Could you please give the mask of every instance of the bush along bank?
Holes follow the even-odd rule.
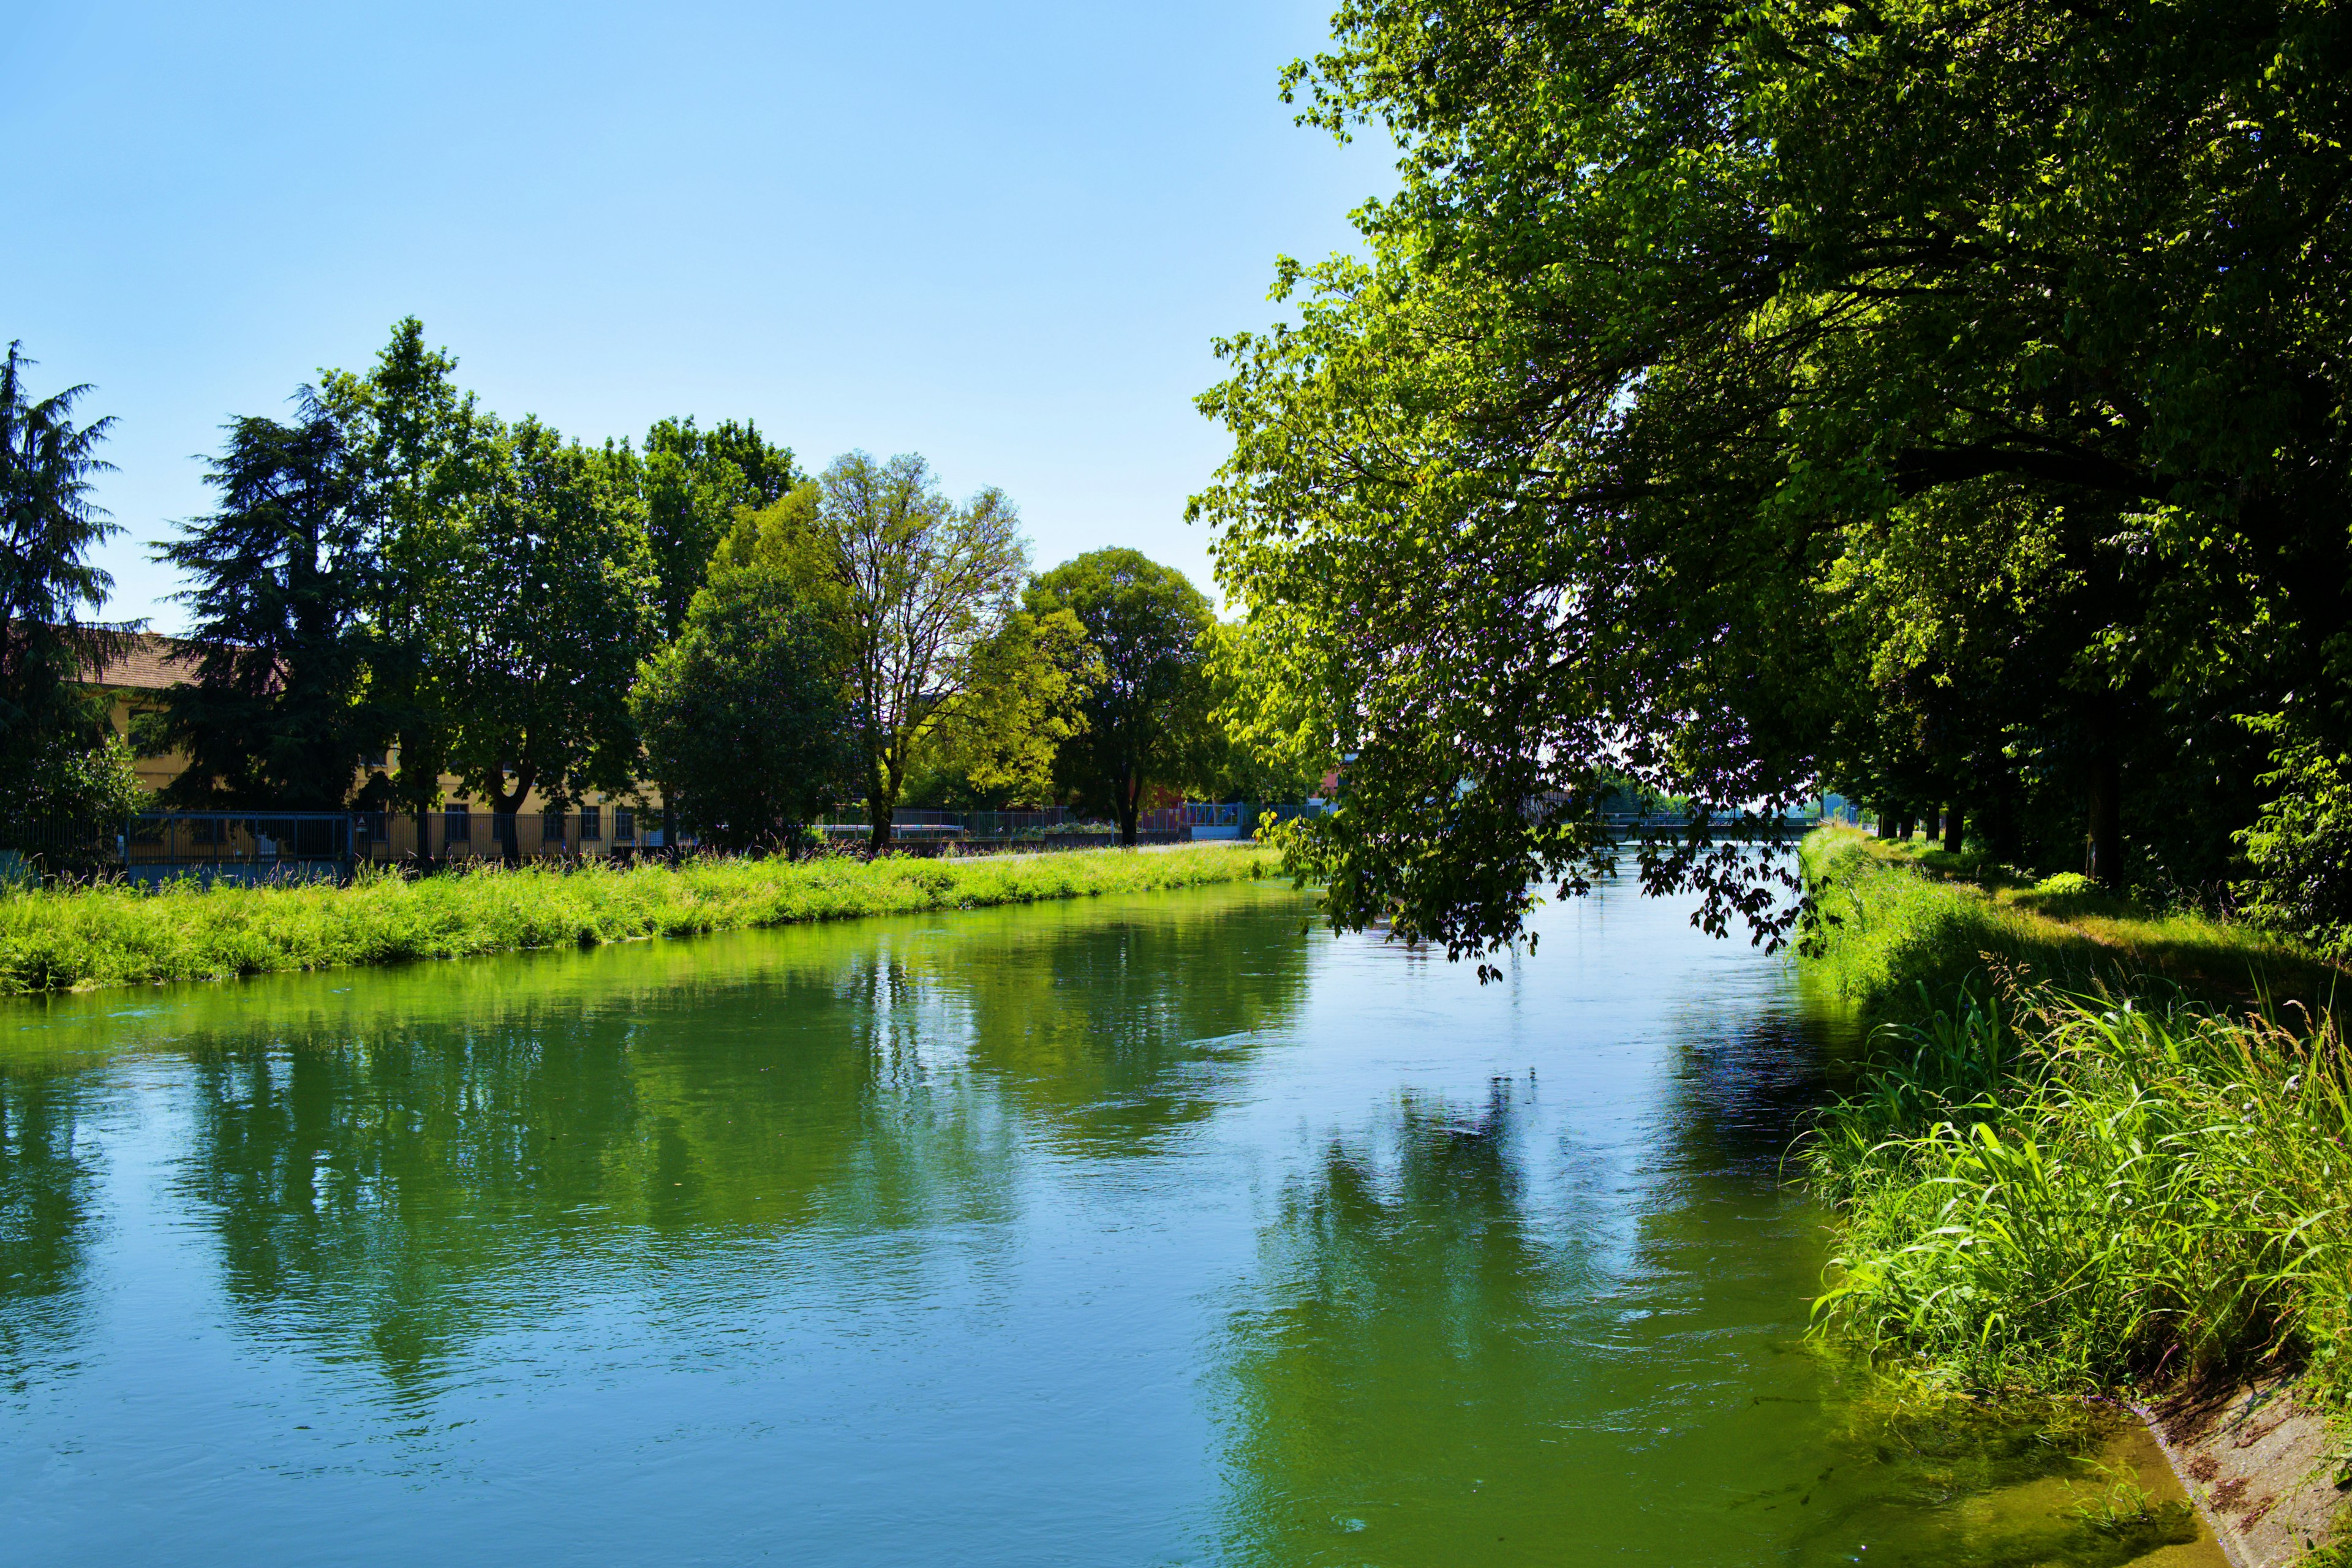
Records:
[[[2217,1525],[2250,1552],[2263,1531],[2319,1540],[2337,1505],[2322,1416],[2352,1410],[2352,1066],[2327,1000],[2333,968],[2209,919],[2139,912],[2067,879],[2029,887],[1963,883],[1956,873],[1849,833],[1818,835],[1805,846],[1808,871],[1832,914],[1804,961],[1808,984],[1876,1021],[1857,1087],[1822,1112],[1801,1151],[1806,1176],[1836,1214],[1836,1251],[1815,1309],[1816,1326],[1944,1394],[2105,1397],[2210,1410],[2217,1390],[2233,1409],[2292,1385],[2273,1411],[2298,1411],[2313,1439],[2275,1486],[2251,1495],[2214,1468],[2244,1444],[2221,1441],[2211,1423],[2161,1416]]]
[[[485,869],[414,879],[388,871],[344,887],[171,883],[152,893],[121,885],[0,893],[0,994],[21,994],[454,957],[856,917],[1192,888],[1262,877],[1275,859],[1251,847],[1205,847],[1145,854],[1117,850],[960,860],[823,857],[805,860],[701,859],[673,867]]]

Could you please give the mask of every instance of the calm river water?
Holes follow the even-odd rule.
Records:
[[[0,1010],[0,1557],[12,1563],[1333,1564],[2207,1563],[2210,1545],[2140,1556],[2067,1514],[2084,1470],[2020,1436],[1964,1440],[1886,1422],[1801,1336],[1824,1256],[1820,1215],[1781,1184],[1780,1158],[1823,1069],[1785,962],[1692,932],[1682,910],[1615,889],[1543,913],[1540,952],[1495,985],[1432,956],[1305,930],[1301,895],[1257,887],[11,1005]]]

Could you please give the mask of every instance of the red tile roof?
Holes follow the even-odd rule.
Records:
[[[107,663],[88,683],[130,689],[160,690],[194,679],[196,645],[154,633],[133,634],[120,655]]]

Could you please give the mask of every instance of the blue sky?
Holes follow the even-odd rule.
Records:
[[[0,249],[0,340],[23,339],[36,392],[92,382],[86,412],[119,417],[100,499],[128,530],[104,554],[119,583],[113,613],[184,623],[144,546],[208,504],[198,461],[231,414],[274,412],[323,365],[361,366],[406,312],[460,357],[459,379],[505,416],[532,413],[584,439],[638,434],[658,416],[751,416],[814,468],[849,447],[925,453],[954,494],[998,483],[1020,504],[1040,567],[1106,543],[1135,546],[1209,583],[1205,539],[1181,513],[1224,449],[1190,399],[1217,377],[1211,336],[1273,319],[1265,296],[1277,253],[1318,257],[1350,244],[1347,210],[1391,184],[1386,151],[1296,128],[1275,89],[1280,66],[1322,42],[1331,1],[1110,5],[176,5],[30,0],[0,8],[0,131],[11,150],[9,243]]]

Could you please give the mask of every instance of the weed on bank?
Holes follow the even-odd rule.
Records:
[[[2154,1387],[2185,1375],[2239,1373],[2256,1364],[2300,1366],[2321,1395],[2344,1404],[2352,1373],[2352,1064],[2327,1002],[2336,970],[2263,938],[2195,916],[2150,916],[2066,884],[2038,900],[1947,879],[1844,835],[1808,841],[1808,869],[1845,914],[1806,961],[1810,983],[1879,1019],[1857,1088],[1822,1113],[1802,1151],[1811,1183],[1838,1213],[1838,1250],[1815,1312],[1820,1324],[1957,1389],[2055,1394]]]
[[[679,866],[484,868],[417,879],[380,871],[347,887],[168,883],[153,892],[121,884],[0,893],[0,994],[18,994],[406,962],[857,917],[1174,889],[1261,877],[1273,860],[1252,847],[1205,847],[1149,853],[1107,849],[990,859],[698,859]]]

